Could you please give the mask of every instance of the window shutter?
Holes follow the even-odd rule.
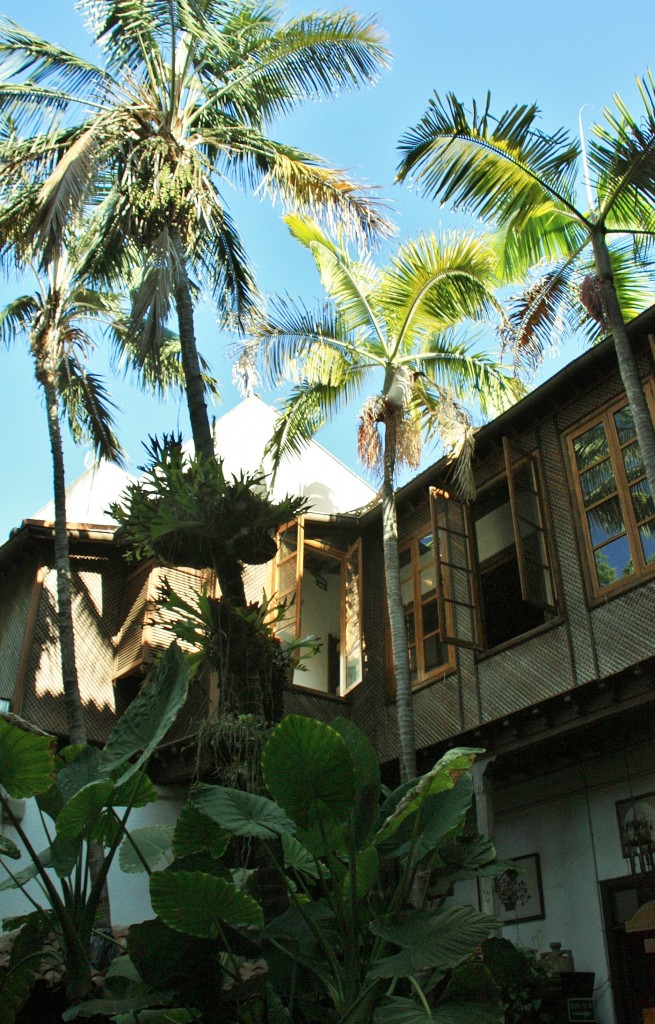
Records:
[[[430,500],[436,569],[437,600],[441,634],[443,642],[476,650],[482,650],[482,636],[474,552],[469,512],[466,504],[450,496],[442,490],[432,487],[430,491]]]
[[[300,637],[302,596],[301,591],[302,583],[304,542],[304,528],[301,520],[282,526],[278,532],[278,548],[276,558],[276,573],[274,602],[275,606],[285,605],[284,611],[274,619],[273,629],[276,635],[289,642]]]
[[[514,455],[509,437],[503,437],[503,446],[515,543],[516,547],[522,598],[528,603],[553,613],[557,611],[555,599],[555,590],[544,511],[539,485],[539,477],[537,461],[534,455]]]
[[[350,688],[361,681],[363,673],[361,618],[361,540],[358,539],[347,551],[342,561],[341,582],[342,586],[341,605],[342,624],[341,629],[341,694],[345,694]]]

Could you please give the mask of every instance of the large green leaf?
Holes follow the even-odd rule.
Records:
[[[296,826],[273,801],[261,796],[219,786],[201,785],[192,790],[189,799],[192,806],[234,835],[245,836],[267,839],[286,834],[293,834],[296,830]]]
[[[168,870],[151,875],[150,892],[153,909],[169,927],[186,934],[201,938],[215,938],[221,933],[223,923],[259,927],[263,926],[263,913],[261,907],[253,898],[238,890],[226,880],[201,872],[172,871]]]
[[[357,792],[355,769],[347,744],[337,731],[322,723],[300,715],[292,715],[286,717],[272,732],[265,746],[262,757],[262,772],[267,788],[277,802],[301,828],[308,828],[325,809],[339,820],[346,821],[354,809]]]
[[[306,874],[315,879],[319,879],[319,869],[316,858],[312,854],[295,836],[287,835],[283,835],[281,838],[285,866],[295,871]]]
[[[157,800],[157,793],[153,783],[145,772],[140,771],[138,778],[131,777],[117,786],[112,797],[112,807],[142,807]]]
[[[448,789],[424,799],[420,806],[420,820],[413,846],[413,863],[417,862],[435,849],[445,837],[454,830],[463,826],[466,814],[471,805],[473,794],[473,783],[469,773],[464,773],[456,781],[452,789]],[[378,844],[382,856],[404,857],[409,853],[415,822],[414,816],[406,817],[399,829],[385,842]]]
[[[48,790],[53,781],[54,759],[54,738],[22,729],[0,718],[0,783],[11,798],[18,799],[30,797]]]
[[[343,718],[337,718],[331,724],[343,739],[348,747],[355,769],[357,788],[356,804],[354,814],[354,831],[356,844],[360,846],[365,845],[370,831],[377,814],[379,805],[381,784],[379,763],[373,747],[367,737],[357,726]]]
[[[151,871],[159,867],[168,865],[172,859],[172,848],[173,826],[163,825],[152,825],[131,830],[128,837],[123,840],[119,850],[119,863],[122,871],[126,873],[144,873],[148,867]],[[135,844],[141,856],[134,849]]]
[[[405,977],[434,966],[442,970],[455,967],[469,957],[499,923],[496,918],[479,912],[470,907],[450,907],[442,910],[423,910],[405,914],[399,924],[384,919],[373,922],[370,927],[373,933],[402,948],[401,952],[378,961],[370,967],[369,977]]]
[[[356,895],[358,899],[363,899],[377,883],[379,875],[379,855],[376,847],[372,845],[358,852],[355,857],[355,879]],[[351,873],[349,869],[344,881],[343,888],[344,898],[349,899],[351,888]]]
[[[98,748],[79,746],[65,747],[60,753],[59,758],[66,763],[58,770],[56,784],[64,803],[68,802],[78,791],[88,784],[106,776],[100,769],[101,752]]]
[[[455,748],[446,753],[434,767],[407,790],[400,801],[375,835],[374,842],[379,843],[394,835],[404,820],[419,809],[426,798],[453,787],[459,776],[470,768],[477,755],[483,751],[479,749]]]
[[[56,826],[57,834],[67,839],[71,840],[79,836],[89,836],[95,831],[100,816],[110,800],[114,787],[113,781],[105,778],[86,784],[63,808],[56,819]]]
[[[21,852],[17,845],[7,836],[0,834],[0,856],[16,860],[21,858]]]
[[[6,877],[0,884],[0,891],[17,888],[25,884],[32,879],[38,876],[39,870],[35,863],[31,862],[19,871],[14,873],[14,877]],[[42,867],[52,867],[51,847],[48,847],[37,855],[40,863]]]
[[[50,849],[50,854],[53,867],[57,875],[61,878],[67,878],[70,876],[78,862],[83,846],[82,838],[78,837],[73,839],[66,838],[61,835],[56,835]]]
[[[228,847],[231,837],[231,833],[222,828],[212,819],[199,811],[194,807],[187,804],[182,808],[175,825],[173,836],[173,851],[176,858],[182,858],[200,852],[206,851],[216,858],[220,858]]]
[[[122,770],[119,782],[123,783],[142,767],[169,730],[186,699],[188,687],[189,674],[187,662],[175,641],[158,663],[150,679],[117,722],[110,735],[102,754],[102,770],[107,773]]]
[[[497,1005],[481,1003],[441,1003],[429,1011],[420,1002],[402,997],[392,996],[383,998],[376,1007],[373,1020],[375,1024],[498,1024],[503,1018],[502,1008]]]

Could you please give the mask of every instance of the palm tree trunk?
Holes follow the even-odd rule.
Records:
[[[598,228],[592,236],[596,270],[601,283],[603,304],[607,322],[612,334],[620,373],[630,407],[651,493],[655,496],[655,429],[634,354],[626,329],[615,288],[609,252],[603,232]]]
[[[385,422],[384,454],[382,491],[383,547],[386,590],[395,681],[398,728],[401,751],[400,764],[402,781],[407,781],[416,777],[416,751],[414,727],[413,702],[406,627],[400,577],[397,517],[394,492],[394,480],[396,441],[396,417],[391,413]]]
[[[196,454],[200,454],[208,458],[214,458],[214,447],[204,392],[204,387],[195,335],[193,302],[186,263],[186,255],[183,243],[178,231],[174,228],[170,228],[170,234],[177,260],[174,289],[182,362],[185,381],[185,390],[192,434]]]
[[[74,745],[87,745],[87,733],[81,701],[76,661],[72,608],[72,592],[65,492],[65,473],[53,353],[46,355],[47,365],[36,370],[45,393],[53,471],[53,488],[55,512],[54,539],[55,566],[57,582],[59,643],[67,729],[70,743]],[[111,933],[111,914],[108,890],[105,883],[100,897],[95,926],[100,931]],[[89,847],[89,870],[92,882],[98,877],[104,861],[104,850],[100,844],[91,843]],[[87,986],[81,995],[85,995],[91,982],[87,963],[76,983]],[[92,955],[94,966],[98,965]]]
[[[49,435],[53,469],[53,487],[55,512],[54,535],[54,556],[57,581],[59,642],[66,717],[69,739],[72,744],[86,744],[87,736],[79,690],[75,651],[72,612],[71,579],[65,495],[65,475],[58,403],[54,372],[51,367],[45,367],[42,373],[37,372],[45,391]]]

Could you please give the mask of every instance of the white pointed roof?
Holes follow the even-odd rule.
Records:
[[[375,490],[317,442],[311,441],[300,454],[283,458],[273,488],[273,498],[279,500],[287,494],[308,497],[311,501],[311,511],[326,514],[348,512],[367,504],[375,497]],[[216,420],[214,430],[217,454],[223,458],[227,477],[238,475],[240,469],[254,474],[261,470],[270,474],[271,460],[263,458],[264,447],[272,435],[277,412],[255,395],[247,398]],[[108,512],[109,503],[117,500],[130,482],[136,481],[136,477],[110,463],[102,462],[87,469],[66,488],[67,521],[92,525],[110,524],[114,522]],[[51,500],[31,518],[50,522],[54,520],[54,505]]]
[[[312,502],[312,511],[322,513],[341,513],[351,511],[369,503],[375,496],[375,490],[316,441],[311,441],[299,454],[286,457],[281,461],[272,490],[274,499],[279,500],[287,494],[309,497]],[[277,411],[257,396],[249,396],[215,422],[214,433],[217,454],[223,458],[226,475],[237,475],[241,469],[254,473],[262,469],[270,476],[271,458],[263,458],[264,449],[272,434],[277,416]]]
[[[108,507],[111,502],[116,501],[129,483],[136,482],[136,477],[112,463],[101,461],[89,467],[66,488],[66,504],[67,522],[94,525],[108,525],[115,524],[115,520],[109,515]],[[33,519],[50,522],[54,521],[54,501],[51,501],[34,514]]]

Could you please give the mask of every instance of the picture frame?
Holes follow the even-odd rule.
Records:
[[[509,868],[495,879],[495,892],[498,906],[497,915],[505,924],[545,919],[545,913],[540,858],[538,853],[532,853],[510,859],[516,869]]]
[[[655,791],[630,797],[616,802],[617,820],[622,856],[627,859],[634,855],[635,847],[643,844],[655,842]]]

